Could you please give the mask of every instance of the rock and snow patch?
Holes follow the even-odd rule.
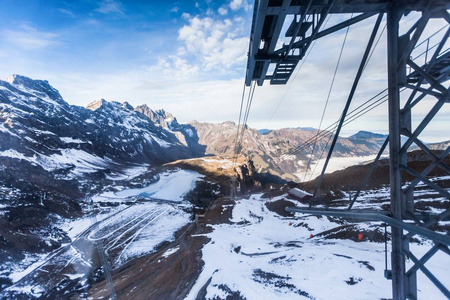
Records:
[[[181,247],[177,246],[176,247],[168,249],[162,256],[162,257],[166,258],[173,254],[177,252],[180,248]]]
[[[81,144],[85,143],[92,144],[92,142],[88,141],[80,140],[82,139],[77,139],[70,137],[59,137],[61,141],[63,141],[65,143],[70,143]]]
[[[391,298],[391,282],[383,277],[384,263],[384,243],[364,241],[357,242],[346,239],[326,239],[314,235],[340,226],[330,218],[304,215],[298,215],[294,218],[285,218],[267,209],[266,200],[259,194],[237,202],[232,212],[231,224],[214,225],[212,232],[206,235],[211,239],[202,249],[202,258],[205,264],[202,272],[186,299],[196,299],[197,295],[205,293],[205,299],[224,299],[228,297],[236,297],[246,299],[346,299],[350,298],[367,299]],[[426,299],[444,299],[430,281],[418,279],[419,297]],[[446,271],[437,260],[429,265],[440,279],[447,278]],[[431,245],[425,244],[414,244],[414,248],[420,248],[423,254]],[[369,224],[361,223],[361,229]],[[369,223],[376,226],[382,223]],[[278,201],[282,196],[273,200]]]
[[[45,170],[50,171],[71,167],[76,167],[70,172],[74,175],[77,176],[81,175],[85,173],[91,173],[106,168],[108,165],[104,159],[89,153],[82,150],[72,149],[61,149],[59,154],[55,154],[48,156],[40,155],[36,158],[36,162],[44,168]]]

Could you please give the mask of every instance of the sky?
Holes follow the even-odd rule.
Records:
[[[253,8],[253,0],[200,1],[82,0],[75,1],[31,0],[24,1],[2,0],[0,14],[0,79],[4,80],[12,74],[19,74],[35,79],[48,80],[70,104],[84,106],[101,98],[111,101],[126,101],[134,106],[146,104],[153,109],[164,109],[174,114],[180,122],[185,123],[195,120],[205,122],[238,121],[241,98],[243,89]],[[316,41],[302,67],[298,67],[288,84],[281,86],[264,85],[256,88],[248,123],[250,127],[275,129],[287,127],[311,127],[318,128],[346,31],[345,29]],[[322,126],[324,128],[338,120],[343,108],[375,19],[370,19],[350,27]],[[386,87],[386,33],[383,32],[364,74],[350,110],[354,109]],[[384,104],[345,127],[342,134],[347,135],[362,130],[387,133],[387,106]],[[425,141],[438,141],[450,138],[443,135],[450,112],[445,106],[425,132]],[[436,100],[431,99],[418,106],[412,122],[417,124]],[[442,21],[432,21],[426,31],[430,34],[443,26]],[[326,27],[350,17],[348,15],[331,16]],[[413,14],[402,22],[410,25],[414,18]]]

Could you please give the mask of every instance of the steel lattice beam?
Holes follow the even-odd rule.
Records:
[[[411,55],[422,36],[431,18],[441,18],[450,24],[450,2],[443,0],[378,0],[256,0],[255,3],[245,85],[250,85],[253,80],[261,86],[266,79],[272,84],[286,84],[290,78],[299,61],[303,59],[312,41],[321,38],[380,13],[387,14],[387,43],[389,127],[389,143],[385,142],[383,149],[389,144],[391,211],[388,216],[380,213],[356,212],[350,209],[340,212],[316,210],[317,214],[341,216],[366,216],[362,219],[379,220],[392,224],[392,244],[391,259],[393,291],[393,299],[417,299],[416,272],[420,270],[449,298],[449,290],[426,268],[425,263],[439,250],[449,255],[449,235],[438,234],[429,228],[450,216],[450,209],[422,221],[414,211],[414,187],[421,181],[450,201],[450,193],[427,178],[428,174],[437,167],[449,173],[450,167],[443,162],[450,152],[449,148],[437,156],[419,139],[420,135],[443,106],[450,102],[449,88],[442,84],[450,79],[450,50],[444,48],[450,33],[449,27],[437,47],[432,50],[427,47],[424,66],[417,64]],[[418,172],[407,165],[406,154],[414,142],[432,161],[422,172]],[[409,237],[419,234],[435,241],[436,245],[420,259],[416,258],[409,248]],[[412,130],[413,108],[424,99],[430,96],[438,100],[417,126]],[[399,36],[399,21],[411,11],[419,11],[421,15],[405,34]],[[325,19],[329,14],[352,13],[356,15],[349,19],[328,28],[321,29]],[[288,43],[275,50],[279,38],[280,26],[288,15],[294,16],[285,36],[291,39]],[[409,185],[403,186],[403,174],[404,170],[415,178]],[[411,92],[402,108],[400,89],[407,89]],[[405,262],[406,254],[416,263],[406,271]],[[270,64],[274,65],[273,74],[267,74]],[[357,196],[350,202],[349,209],[356,200]],[[370,173],[363,179],[363,185],[368,179]],[[369,171],[373,171],[376,165],[376,160]],[[408,138],[402,145],[402,136]],[[404,220],[413,220],[416,224],[412,224]],[[313,213],[309,210],[303,213]],[[403,230],[409,231],[405,235]]]

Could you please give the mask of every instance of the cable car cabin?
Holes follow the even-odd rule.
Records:
[[[301,202],[307,201],[313,197],[313,195],[302,190],[297,188],[293,188],[288,191],[288,195],[292,198]]]

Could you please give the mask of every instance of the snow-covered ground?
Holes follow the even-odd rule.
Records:
[[[202,249],[202,258],[205,264],[202,272],[190,293],[186,299],[195,299],[198,293],[206,286],[206,299],[224,299],[229,295],[239,295],[243,298],[250,299],[378,299],[391,298],[391,281],[384,278],[385,261],[384,244],[366,241],[354,241],[346,239],[326,239],[314,235],[342,225],[329,218],[298,214],[293,218],[285,218],[267,209],[265,204],[269,199],[262,198],[260,193],[247,199],[243,199],[226,209],[232,209],[232,224],[213,225],[213,231],[207,235],[211,240]],[[442,253],[426,264],[438,278],[448,285],[448,272],[449,260],[447,255]],[[420,271],[418,281],[418,294],[420,299],[446,299]],[[355,228],[359,230],[383,228],[380,222],[358,223]],[[432,246],[428,241],[411,247],[417,254],[423,254]],[[271,201],[276,201],[284,197],[277,197]],[[390,258],[387,265],[390,269]]]
[[[103,197],[109,195],[116,199],[121,199],[139,196],[141,197],[166,200],[176,202],[182,202],[184,195],[195,187],[195,182],[204,176],[194,171],[180,169],[175,172],[169,172],[161,173],[158,181],[144,188],[131,189],[127,189],[117,192],[113,195],[109,194],[103,194],[99,196]]]
[[[102,158],[93,155],[82,150],[72,149],[60,149],[60,154],[55,154],[48,156],[37,153],[33,156],[30,157],[11,149],[4,151],[0,151],[0,156],[20,159],[29,161],[30,163],[39,165],[47,171],[52,171],[74,167],[69,176],[76,177],[81,176],[86,173],[91,173],[103,169],[107,166],[107,162]]]
[[[134,167],[130,167],[120,172],[112,172],[111,174],[107,174],[105,175],[107,179],[112,180],[130,180],[135,178],[143,174],[149,170],[149,165],[145,164],[141,165],[135,166]]]
[[[156,247],[163,242],[174,240],[174,233],[190,221],[190,214],[185,211],[185,205],[180,203],[184,195],[195,186],[195,181],[202,177],[199,173],[181,170],[171,173],[167,172],[160,174],[160,180],[144,189],[126,190],[108,201],[117,201],[146,192],[155,197],[173,201],[173,203],[138,202],[131,205],[121,204],[115,207],[108,207],[95,211],[95,218],[88,214],[81,218],[74,220],[62,220],[58,227],[64,231],[71,238],[72,242],[64,245],[50,254],[34,256],[27,259],[20,264],[15,265],[9,277],[13,281],[14,285],[6,289],[5,293],[24,293],[30,295],[38,296],[59,284],[62,276],[84,283],[92,270],[92,248],[85,246],[86,242],[91,243],[101,241],[109,260],[114,268],[119,266],[131,259],[154,252]],[[48,269],[55,269],[64,270],[64,274],[57,275],[43,278],[40,274]],[[106,201],[105,195],[100,199]],[[142,172],[141,168],[135,171]]]
[[[137,257],[153,252],[155,247],[165,241],[170,241],[174,239],[174,233],[189,222],[190,215],[181,209],[170,204],[146,202],[147,203],[138,203],[123,211],[110,217],[91,230],[87,238],[92,241],[97,241],[101,240],[103,242],[106,254],[114,258],[114,267],[118,266],[132,258]]]

